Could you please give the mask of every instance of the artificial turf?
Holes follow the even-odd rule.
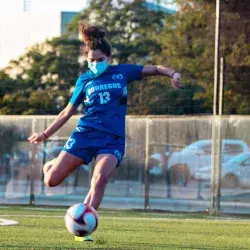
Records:
[[[2,219],[19,221],[17,225],[7,226],[0,226],[0,249],[96,249],[201,249],[226,249],[231,250],[246,249],[250,249],[250,220],[247,218],[213,218],[203,214],[182,214],[133,211],[99,210],[99,225],[97,230],[93,234],[94,242],[75,242],[73,236],[66,231],[63,218],[67,208],[21,207],[4,206],[0,208],[0,223]]]

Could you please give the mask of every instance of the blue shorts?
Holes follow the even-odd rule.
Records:
[[[62,150],[63,150],[77,157],[82,159],[86,165],[90,163],[92,159],[97,157],[97,155],[102,154],[111,154],[116,156],[118,160],[117,168],[120,164],[125,150],[125,139],[121,137],[105,132],[97,130],[93,128],[85,127],[77,127],[73,132],[68,140],[64,146]]]

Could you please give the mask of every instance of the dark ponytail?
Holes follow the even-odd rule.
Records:
[[[90,49],[91,50],[99,50],[101,51],[108,56],[111,56],[111,52],[112,48],[111,44],[105,39],[105,35],[106,33],[104,29],[100,26],[95,25],[91,25],[83,23],[80,23],[79,26],[79,30],[80,34],[82,37],[85,44],[83,51],[83,52],[86,57]]]

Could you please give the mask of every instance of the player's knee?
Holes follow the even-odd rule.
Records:
[[[101,188],[105,188],[106,184],[107,186],[108,181],[108,177],[100,173],[96,174],[93,177],[93,181],[94,187]]]
[[[60,184],[60,183],[57,179],[55,174],[53,173],[47,173],[45,176],[44,181],[45,185],[49,187],[54,187]]]

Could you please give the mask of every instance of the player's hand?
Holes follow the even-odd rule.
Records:
[[[45,135],[43,134],[45,133],[38,133],[40,134],[36,133],[33,133],[28,139],[30,143],[36,144],[47,139]]]
[[[176,71],[173,75],[173,78],[171,80],[172,86],[174,89],[178,89],[183,88],[183,85],[181,83],[181,74],[177,72]]]

